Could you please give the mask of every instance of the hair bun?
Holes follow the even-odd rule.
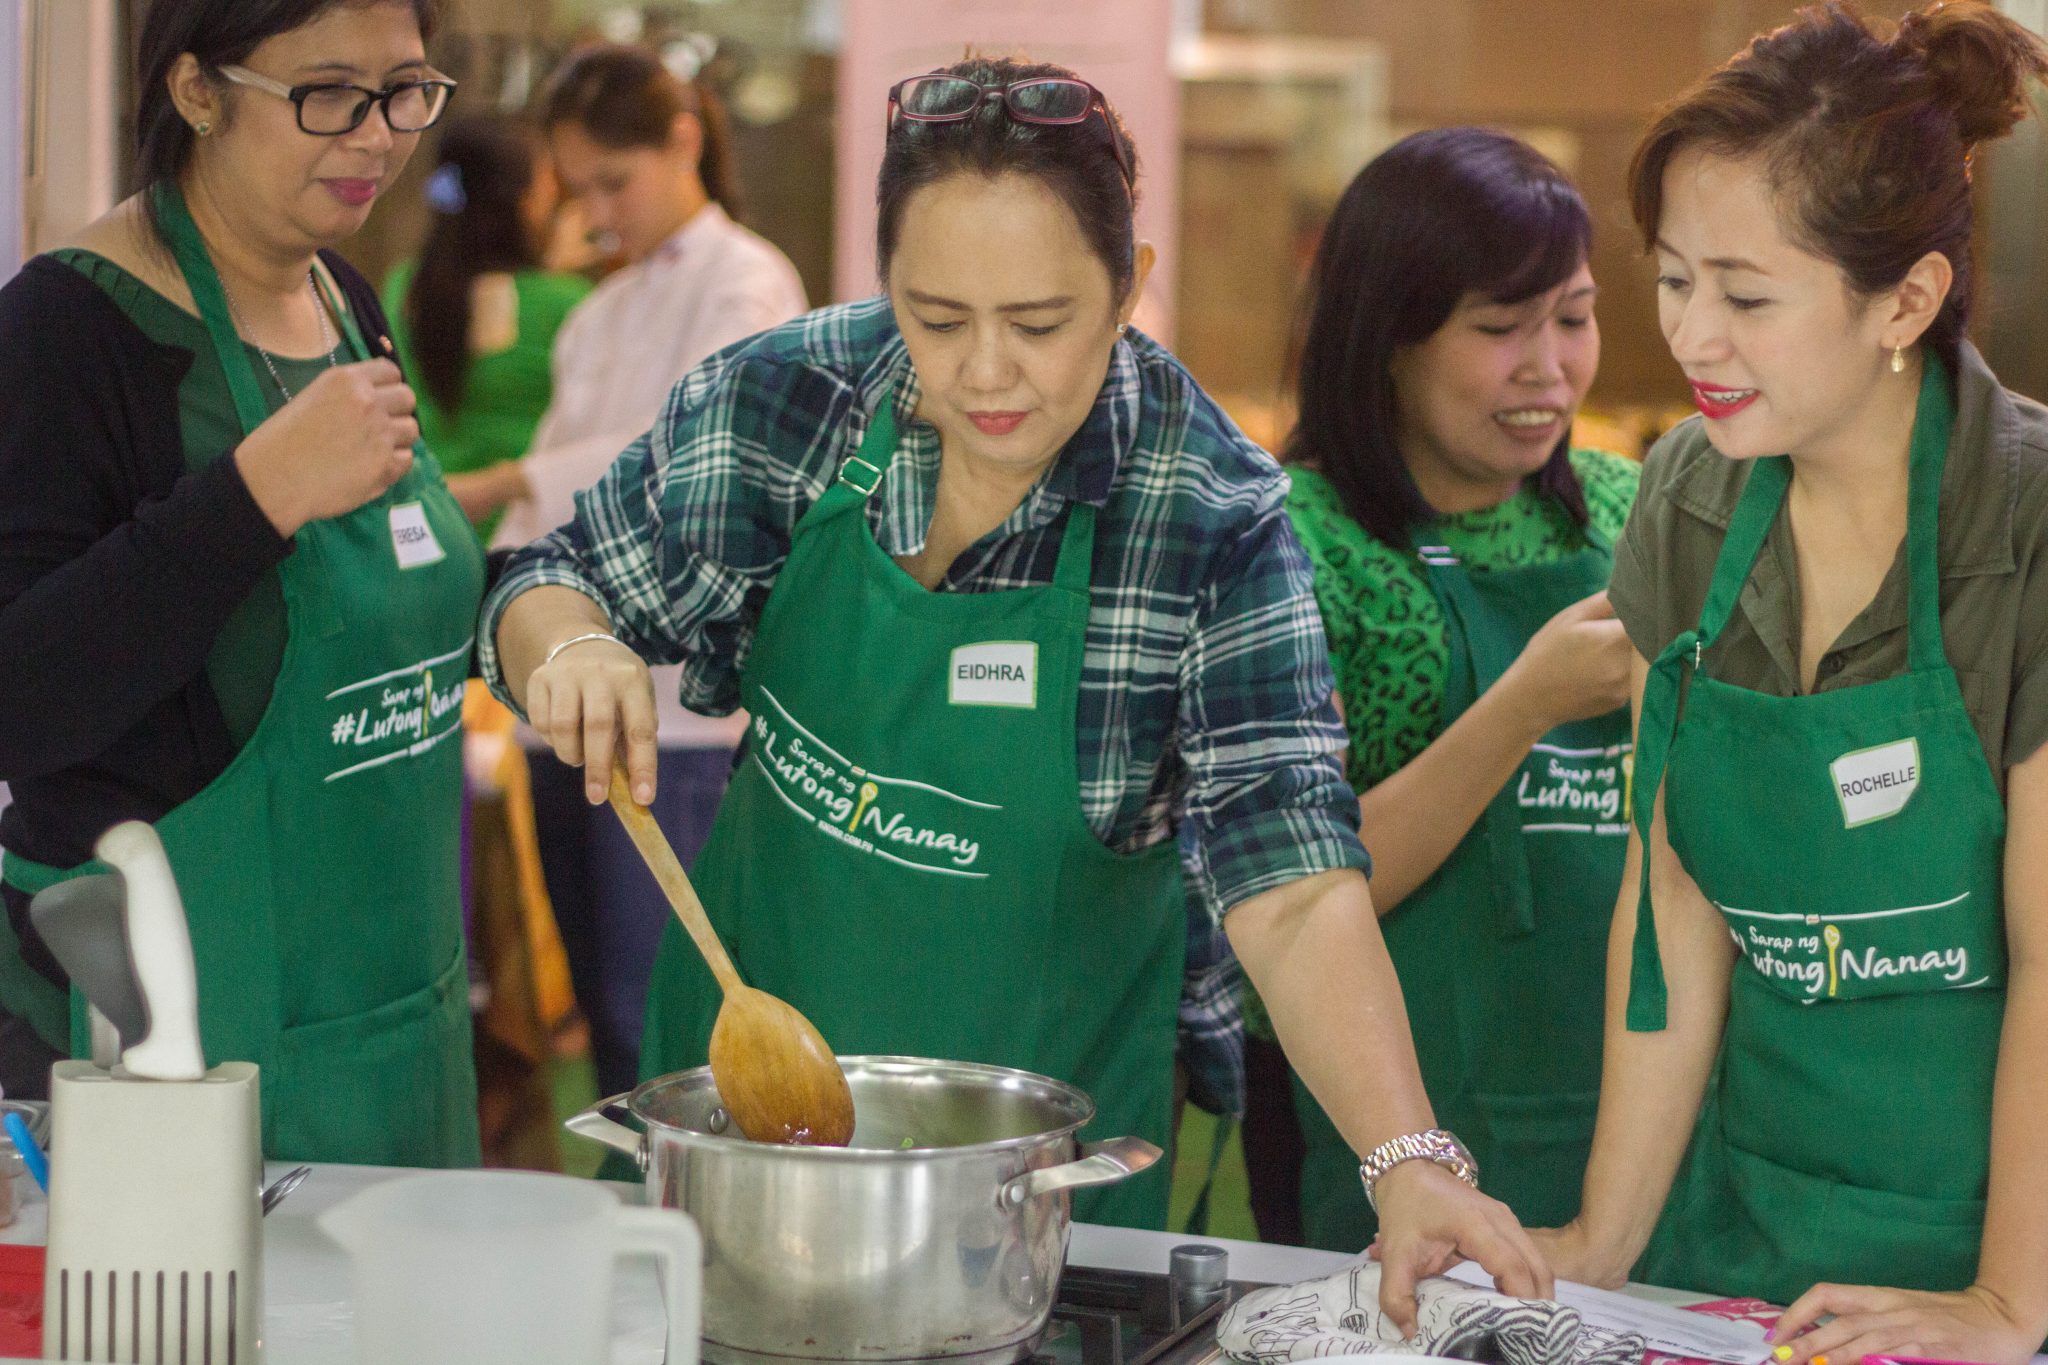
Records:
[[[2048,77],[2048,44],[2014,19],[1980,0],[1947,0],[1928,9],[1907,14],[1892,41],[1894,49],[1912,57],[1925,68],[1934,99],[1952,112],[1965,145],[2006,135],[2030,109],[2028,83]]]

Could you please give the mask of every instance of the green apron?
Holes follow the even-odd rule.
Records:
[[[1698,623],[1658,656],[1644,694],[1634,818],[1645,832],[1661,777],[1671,846],[1704,895],[1719,908],[1738,947],[1725,1036],[1685,1164],[1635,1277],[1655,1284],[1787,1303],[1820,1280],[1954,1291],[1973,1282],[1985,1210],[1994,1075],[2004,1011],[2007,958],[2002,909],[2004,804],[1942,645],[1936,519],[1954,406],[1945,369],[1930,360],[1919,401],[1909,463],[1909,671],[1888,680],[1805,696],[1773,696],[1716,681],[1699,664],[1725,625],[1783,501],[1791,473],[1786,457],[1757,460],[1733,516]],[[1647,874],[1642,887],[1628,1010],[1629,1028],[1652,1032],[1665,1026],[1665,995]]]
[[[1076,708],[1089,606],[1095,507],[1071,504],[1052,585],[978,594],[928,592],[885,555],[869,529],[864,509],[897,450],[893,397],[885,397],[857,453],[799,522],[744,667],[741,692],[751,719],[745,750],[693,874],[712,921],[748,983],[783,997],[806,1014],[841,1055],[904,1054],[1020,1067],[1081,1086],[1099,1107],[1085,1138],[1131,1135],[1169,1146],[1176,1011],[1186,940],[1181,868],[1171,839],[1132,856],[1110,852],[1083,820],[1077,773]],[[721,993],[676,924],[669,925],[653,972],[642,1057],[643,1076],[703,1065]],[[1120,1184],[1075,1195],[1076,1218],[1163,1229],[1170,1184],[1165,1162]]]
[[[302,526],[280,572],[290,634],[269,705],[253,735],[217,779],[157,822],[186,907],[198,976],[200,1028],[207,1061],[251,1060],[262,1068],[263,1148],[269,1159],[440,1166],[477,1164],[479,1144],[460,905],[461,706],[483,576],[482,555],[429,455],[418,447],[414,466],[389,492],[352,513]],[[271,409],[229,315],[222,286],[181,196],[161,196],[172,248],[212,338],[245,430],[254,431]],[[13,989],[31,975],[10,943],[0,993],[54,1045],[83,1057],[89,1048],[82,998]],[[9,854],[3,867],[7,882],[29,892],[102,866],[54,869]],[[359,330],[322,287],[354,360],[370,356]]]
[[[1382,921],[1387,947],[1401,983],[1423,1078],[1440,1125],[1458,1134],[1480,1166],[1482,1186],[1530,1226],[1557,1226],[1577,1214],[1596,1112],[1602,1051],[1602,988],[1606,940],[1626,852],[1625,763],[1630,752],[1629,715],[1625,709],[1558,727],[1544,736],[1436,873]],[[1444,547],[1423,547],[1419,558],[1443,613],[1452,654],[1442,714],[1447,727],[1500,679],[1538,630],[1560,610],[1606,587],[1612,568],[1612,547],[1589,527],[1587,548],[1555,562],[1514,568],[1468,571]],[[1352,1253],[1371,1242],[1378,1227],[1359,1178],[1358,1158],[1297,1077],[1293,1088],[1305,1141],[1301,1217],[1309,1246]]]

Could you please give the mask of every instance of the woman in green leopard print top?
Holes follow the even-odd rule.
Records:
[[[1402,985],[1437,1122],[1469,1145],[1486,1188],[1531,1225],[1575,1213],[1597,1097],[1605,927],[1612,912],[1626,839],[1627,642],[1601,591],[1639,478],[1633,461],[1569,445],[1571,422],[1599,363],[1586,206],[1558,168],[1521,142],[1475,128],[1417,133],[1366,166],[1340,201],[1317,259],[1300,380],[1301,418],[1285,452],[1294,474],[1288,509],[1309,555],[1350,740],[1346,772],[1361,797],[1361,833],[1373,858],[1372,893]],[[1377,1224],[1356,1170],[1357,1154],[1391,1134],[1340,1134],[1287,1066],[1273,1037],[1290,1031],[1247,994],[1249,1098],[1244,1139],[1261,1236],[1350,1252],[1369,1242]]]

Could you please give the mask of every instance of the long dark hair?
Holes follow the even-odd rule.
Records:
[[[677,114],[694,114],[702,131],[698,173],[707,195],[735,220],[743,215],[727,116],[722,102],[704,79],[682,80],[646,49],[620,45],[595,45],[574,53],[553,75],[541,102],[541,121],[548,129],[564,123],[576,124],[598,145],[614,150],[667,147]]]
[[[451,121],[441,141],[436,169],[428,179],[428,200],[434,216],[404,303],[419,374],[429,394],[451,417],[461,408],[469,366],[473,286],[480,274],[529,270],[539,265],[539,252],[525,225],[521,206],[537,171],[536,131],[511,118],[482,116]]]
[[[1725,157],[1764,157],[1792,236],[1839,268],[1856,291],[1868,297],[1894,289],[1922,256],[1939,251],[1954,267],[1953,285],[1923,339],[1952,364],[1967,327],[1973,292],[1971,158],[1978,143],[2006,135],[2028,110],[2028,88],[2048,74],[2048,46],[2013,19],[1986,5],[1955,0],[1906,16],[1888,38],[1850,7],[1836,2],[1801,10],[1794,21],[1757,39],[1666,107],[1638,147],[1629,170],[1630,205],[1647,247],[1658,235],[1664,172],[1678,151],[1695,146]]]
[[[887,137],[877,188],[877,258],[879,274],[885,282],[900,230],[903,207],[917,190],[963,170],[990,177],[1010,172],[1035,177],[1070,209],[1085,241],[1106,267],[1119,295],[1127,294],[1134,277],[1134,219],[1138,161],[1136,149],[1116,112],[1105,99],[1102,113],[1071,125],[1041,125],[1014,121],[998,103],[984,103],[967,119],[948,122],[898,121]],[[930,74],[960,77],[991,88],[1036,78],[1078,79],[1073,71],[1059,65],[971,56]],[[1120,151],[1132,177],[1128,185],[1117,159]]]
[[[1535,149],[1503,133],[1456,126],[1412,134],[1370,161],[1344,192],[1321,241],[1310,279],[1311,314],[1299,361],[1299,418],[1285,446],[1285,460],[1315,466],[1336,486],[1348,514],[1384,543],[1406,548],[1413,527],[1437,515],[1415,484],[1395,442],[1396,395],[1390,365],[1397,348],[1426,340],[1442,326],[1468,291],[1507,305],[1526,300],[1563,284],[1589,256],[1592,226],[1584,200],[1559,169]],[[1557,500],[1583,526],[1587,519],[1584,495],[1569,460],[1568,432],[1535,478],[1538,489]]]
[[[263,42],[311,23],[339,5],[368,3],[364,0],[154,0],[144,22],[137,49],[137,150],[133,187],[141,191],[176,181],[190,161],[196,135],[179,113],[169,92],[168,79],[180,55],[191,52],[208,73],[245,60]],[[411,6],[423,38],[431,38],[438,19],[440,0],[401,0]],[[153,195],[149,215],[160,237],[164,228],[156,222]]]

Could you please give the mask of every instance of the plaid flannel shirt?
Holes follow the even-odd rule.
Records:
[[[1166,350],[1135,332],[1117,344],[1096,404],[1047,474],[1006,521],[958,557],[939,591],[998,591],[1051,583],[1068,505],[1080,500],[1098,507],[1094,586],[1076,715],[1081,810],[1107,846],[1128,853],[1180,834],[1194,949],[1210,939],[1224,909],[1317,871],[1370,865],[1357,836],[1357,804],[1336,759],[1344,742],[1308,563],[1284,509],[1286,478],[1269,456],[1243,436]],[[935,428],[916,420],[918,381],[886,298],[822,309],[711,356],[676,386],[654,428],[624,451],[603,480],[577,496],[574,520],[517,554],[484,605],[479,664],[495,692],[506,696],[494,633],[511,598],[544,583],[571,586],[601,603],[621,639],[652,663],[682,663],[681,701],[693,710],[720,715],[735,709],[753,632],[801,517],[857,449],[879,404],[894,396],[900,447],[866,515],[881,549],[898,558],[921,550],[933,511],[941,445]],[[1183,1038],[1235,1046],[1234,1006],[1218,1011],[1214,953],[1191,955]]]

